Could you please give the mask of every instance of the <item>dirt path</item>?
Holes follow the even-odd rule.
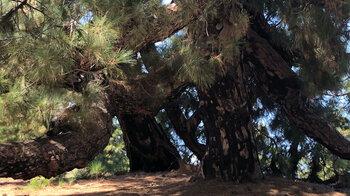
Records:
[[[15,180],[8,178],[0,178],[0,196],[25,195],[35,196],[40,195],[89,195],[93,196],[98,195],[121,195],[125,196],[148,195],[211,195],[230,195],[261,196],[265,195],[270,196],[289,196],[293,195],[300,196],[343,196],[350,195],[350,192],[346,193],[337,192],[329,187],[315,184],[300,182],[296,182],[289,180],[278,178],[270,178],[254,183],[247,183],[240,185],[236,185],[231,182],[208,181],[198,180],[194,182],[190,182],[191,175],[175,172],[159,173],[154,174],[140,173],[133,173],[114,177],[106,179],[94,180],[79,180],[70,185],[55,186],[51,186],[38,190],[28,190],[26,187],[29,181]]]

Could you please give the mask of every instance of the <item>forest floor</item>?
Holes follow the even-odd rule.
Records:
[[[300,196],[343,196],[350,195],[350,189],[334,190],[328,186],[302,182],[297,182],[281,178],[266,178],[262,180],[254,182],[241,184],[235,184],[231,182],[205,181],[201,179],[193,180],[192,175],[175,171],[164,173],[128,173],[128,174],[94,180],[78,180],[70,184],[66,184],[59,186],[54,184],[37,190],[29,189],[27,185],[30,181],[16,180],[9,178],[0,178],[0,196],[25,195],[35,196],[40,195],[69,195],[73,196],[86,195],[90,196],[101,195],[111,195],[134,196],[141,195],[202,195],[220,195],[269,196],[289,196],[293,195]]]

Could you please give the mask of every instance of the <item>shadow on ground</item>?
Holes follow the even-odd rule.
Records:
[[[112,177],[107,179],[91,180],[80,180],[70,185],[56,186],[51,186],[38,190],[29,190],[25,188],[28,181],[14,180],[7,178],[0,179],[0,193],[10,195],[58,195],[81,196],[99,195],[100,196],[115,195],[126,196],[149,195],[222,195],[267,196],[289,196],[293,195],[302,196],[343,196],[350,195],[350,191],[346,190],[342,193],[338,192],[327,186],[302,182],[297,182],[281,178],[268,178],[259,181],[241,184],[235,184],[231,182],[221,182],[213,180],[205,181],[201,179],[197,179],[192,183],[192,175],[173,171],[174,172],[149,174],[150,173],[132,173],[124,175]]]

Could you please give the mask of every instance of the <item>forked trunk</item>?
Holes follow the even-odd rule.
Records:
[[[130,171],[144,171],[148,172],[163,171],[168,171],[174,169],[178,169],[180,165],[179,166],[180,157],[175,147],[171,143],[168,138],[165,134],[161,127],[152,116],[142,115],[123,114],[118,116],[119,121],[123,132],[125,144],[127,151],[127,155],[129,159],[130,163]]]
[[[199,116],[197,112],[192,115],[189,119],[186,119],[181,110],[176,102],[170,102],[165,108],[168,117],[173,125],[174,129],[176,133],[184,142],[186,146],[187,147],[194,153],[199,160],[201,160],[204,155],[205,151],[205,145],[199,143],[195,134],[195,132],[200,121],[201,120],[197,117]]]

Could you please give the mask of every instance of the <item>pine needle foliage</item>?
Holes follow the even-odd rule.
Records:
[[[181,37],[172,39],[172,45],[167,56],[169,57],[168,61],[170,62],[169,66],[176,71],[178,75],[181,79],[189,81],[194,83],[200,88],[206,88],[214,83],[217,71],[220,66],[220,62],[216,59],[208,56],[203,55],[198,48],[194,47],[191,43],[186,43],[186,41],[183,41]]]
[[[2,136],[1,140],[24,140],[40,136],[49,129],[50,121],[57,111],[73,103],[80,104],[82,113],[86,110],[83,116],[88,116],[86,112],[96,96],[101,87],[91,83],[80,93],[76,93],[64,88],[65,77],[79,69],[85,69],[89,72],[93,69],[100,69],[113,78],[123,75],[121,70],[117,68],[119,64],[132,64],[136,62],[132,53],[126,50],[116,50],[114,46],[121,34],[107,15],[93,13],[89,7],[82,1],[30,1],[15,12],[10,12],[22,2],[2,0],[0,5],[0,71],[0,131]],[[83,17],[92,15],[89,22]],[[8,12],[12,14],[8,18],[3,19]]]
[[[348,71],[349,60],[350,56],[346,53],[350,36],[348,27],[350,16],[350,2],[337,0],[315,1],[311,2],[306,0],[298,1],[289,0],[283,1],[276,1],[251,1],[250,6],[263,12],[271,26],[279,31],[280,36],[276,36],[275,41],[279,37],[284,37],[288,39],[280,40],[278,44],[290,51],[294,51],[295,58],[292,65],[300,68],[300,73],[304,80],[305,92],[312,96],[324,92],[324,90],[338,90],[341,86],[341,80]]]

